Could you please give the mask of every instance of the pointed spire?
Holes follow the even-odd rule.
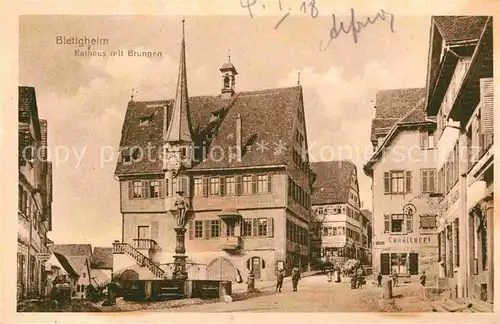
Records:
[[[184,20],[182,20],[182,35],[180,59],[177,87],[168,130],[164,134],[164,142],[192,142],[193,139],[190,118],[187,82],[185,51],[184,26]]]

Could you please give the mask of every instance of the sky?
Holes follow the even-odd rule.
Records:
[[[304,105],[310,157],[312,161],[350,158],[357,166],[363,208],[371,209],[371,179],[364,175],[362,168],[372,150],[369,138],[377,90],[425,86],[430,16],[395,16],[392,33],[388,19],[369,25],[359,33],[356,44],[351,34],[341,34],[324,50],[320,50],[320,43],[329,41],[333,16],[321,12],[315,19],[296,10],[275,28],[282,16],[260,17],[255,15],[226,16],[21,16],[19,23],[19,85],[35,87],[40,118],[48,119],[48,144],[53,164],[53,230],[48,236],[57,243],[90,243],[96,246],[110,246],[113,241],[121,238],[121,220],[118,183],[114,173],[123,120],[132,89],[136,89],[134,100],[161,100],[173,97],[177,78],[181,33],[181,19],[185,19],[186,54],[189,95],[218,95],[221,87],[220,66],[227,61],[229,52],[237,71],[236,92],[298,85],[298,71],[304,94]],[[75,37],[97,37],[108,40],[108,45],[95,45],[92,50],[108,52],[122,50],[126,53],[124,57],[92,57],[75,55],[75,49],[86,51],[86,46],[56,44],[56,36]],[[162,57],[128,57],[127,50],[162,52]],[[348,17],[338,15],[337,20],[348,22]]]

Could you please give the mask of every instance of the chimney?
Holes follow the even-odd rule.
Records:
[[[239,113],[236,118],[236,141],[237,161],[240,162],[241,162],[242,156],[242,130],[241,117]]]

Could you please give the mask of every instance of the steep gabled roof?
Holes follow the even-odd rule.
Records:
[[[56,252],[62,254],[67,257],[72,256],[84,256],[90,259],[92,255],[92,249],[91,244],[56,244],[52,246],[51,245],[50,249],[52,252]]]
[[[70,263],[65,256],[59,253],[55,252],[53,252],[54,255],[57,259],[60,264],[63,268],[70,276],[75,277],[79,277],[79,275],[74,269]]]
[[[66,258],[71,265],[75,272],[79,274],[85,273],[87,269],[87,262],[89,259],[85,256],[71,256],[65,255]]]
[[[254,167],[287,164],[291,159],[290,148],[293,132],[293,122],[298,109],[302,109],[302,87],[298,87],[283,88],[244,92],[238,93],[229,99],[224,99],[220,96],[198,96],[189,98],[189,104],[194,137],[200,141],[214,114],[221,116],[220,124],[211,142],[211,147],[221,148],[224,153],[220,158],[220,149],[214,150],[214,156],[194,165],[193,169],[198,170],[214,168]],[[148,144],[152,147],[160,148],[162,144],[163,114],[166,109],[168,123],[172,112],[173,99],[157,101],[129,102],[123,126],[120,148],[128,148],[136,146],[146,149]],[[145,158],[138,161],[124,163],[119,159],[115,172],[116,175],[162,173],[162,164],[161,159],[152,160]],[[240,163],[228,153],[235,151],[236,139],[236,118],[239,113],[241,117],[242,129],[242,146],[251,146],[251,149],[244,150]],[[152,116],[151,121],[147,126],[140,125],[139,119],[143,116]],[[265,144],[266,150],[259,150],[259,144]],[[284,150],[278,151],[278,146]]]
[[[94,247],[91,263],[91,268],[96,269],[112,269],[113,267],[113,252],[111,247]]]
[[[339,161],[329,161],[315,162],[311,163],[311,168],[316,175],[316,180],[313,186],[313,193],[311,201],[313,205],[318,204],[348,203],[350,188],[352,181],[352,176],[356,169],[355,164],[350,161],[344,160]]]
[[[435,118],[428,118],[424,110],[423,109],[425,101],[425,93],[419,92],[421,96],[420,98],[416,97],[415,96],[413,104],[407,103],[410,105],[410,109],[399,119],[385,136],[382,144],[378,147],[376,151],[367,163],[363,167],[365,174],[369,175],[372,165],[376,163],[378,158],[382,153],[387,146],[391,143],[394,138],[403,128],[414,127],[420,127],[424,125],[435,125],[436,123]]]
[[[450,43],[468,40],[477,40],[480,36],[488,17],[486,16],[433,16],[433,19],[445,41]]]
[[[376,113],[375,117],[372,121],[371,136],[371,141],[375,141],[378,136],[383,136],[387,135],[393,126],[400,121],[402,117],[407,115],[417,104],[423,112],[424,103],[421,99],[425,97],[426,89],[424,88],[408,88],[406,89],[401,89],[381,90],[377,92],[376,101]]]
[[[359,211],[366,217],[366,219],[371,223],[372,221],[372,212],[369,210],[367,209],[363,209]]]

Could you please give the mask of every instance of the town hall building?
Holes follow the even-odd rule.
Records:
[[[122,238],[114,243],[113,273],[117,275],[132,269],[140,279],[156,279],[171,278],[174,267],[173,256],[176,249],[175,219],[172,215],[176,193],[182,194],[189,202],[188,220],[186,226],[185,243],[188,279],[236,280],[240,275],[244,280],[252,270],[257,280],[272,280],[278,268],[283,268],[288,274],[295,265],[305,270],[308,265],[308,231],[310,214],[311,174],[307,150],[307,139],[302,88],[298,85],[294,87],[238,92],[235,85],[237,70],[230,60],[220,67],[222,85],[220,95],[188,97],[184,33],[183,31],[177,89],[174,99],[151,101],[129,101],[123,125],[120,146],[121,154],[115,173],[121,187]],[[153,146],[159,158],[149,158],[145,152]]]

